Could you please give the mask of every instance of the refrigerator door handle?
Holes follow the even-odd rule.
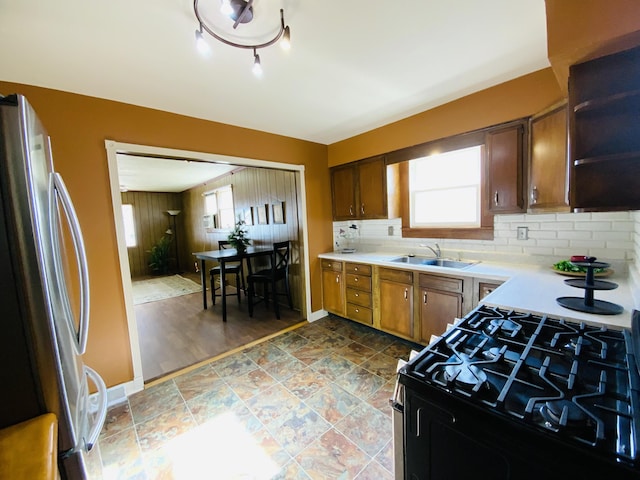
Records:
[[[89,309],[90,305],[88,267],[85,248],[79,222],[69,194],[65,184],[59,173],[53,172],[50,176],[49,192],[50,196],[49,205],[49,212],[51,228],[51,236],[54,247],[54,257],[55,273],[58,283],[65,293],[61,295],[63,308],[65,309],[68,326],[75,339],[77,353],[81,355],[85,353],[87,341],[89,324]],[[73,315],[69,299],[63,267],[61,263],[61,249],[59,237],[58,223],[59,219],[56,198],[59,198],[69,223],[72,238],[75,251],[80,283],[80,309],[77,332],[73,320]]]
[[[90,451],[98,439],[100,433],[106,419],[107,407],[107,389],[103,380],[97,372],[91,368],[85,365],[84,368],[86,375],[92,380],[98,391],[98,410],[94,418],[94,422],[85,440],[86,450]]]

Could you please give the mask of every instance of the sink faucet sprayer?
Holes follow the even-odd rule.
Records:
[[[425,244],[421,244],[418,246],[423,247],[425,247],[432,251],[436,257],[437,258],[441,258],[441,250],[438,244],[436,242],[435,245],[435,249],[429,245]]]

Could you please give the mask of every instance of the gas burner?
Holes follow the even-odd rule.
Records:
[[[583,336],[575,337],[570,338],[568,343],[564,347],[573,350],[578,354],[581,348],[587,348],[591,347],[592,343],[589,339]]]
[[[548,401],[540,408],[540,412],[549,427],[557,428],[560,427],[582,427],[587,426],[588,415],[574,402],[565,399],[565,400]]]
[[[521,325],[513,321],[508,319],[504,319],[494,318],[489,321],[488,334],[492,335],[498,331],[503,334],[507,336],[514,337],[521,330]]]
[[[471,388],[487,383],[487,376],[482,369],[474,365],[466,354],[461,354],[457,356],[459,360],[452,360],[456,363],[447,363],[445,366],[445,378],[448,382],[452,380],[461,387]]]
[[[517,362],[522,356],[516,352],[509,350],[505,348],[503,352],[503,349],[496,347],[492,347],[482,353],[485,359],[490,360],[496,360],[500,358],[509,361],[513,362]]]

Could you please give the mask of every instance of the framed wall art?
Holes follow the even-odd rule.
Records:
[[[260,225],[264,225],[268,224],[268,211],[267,206],[268,205],[265,204],[255,207],[256,210],[257,222]]]
[[[253,225],[253,211],[252,207],[249,207],[242,210],[242,216],[241,220],[244,220],[245,225],[249,226]]]
[[[272,205],[272,216],[274,224],[282,224],[286,223],[285,220],[284,202],[280,202]]]

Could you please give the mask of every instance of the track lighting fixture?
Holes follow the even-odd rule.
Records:
[[[283,9],[280,9],[280,26],[275,36],[269,40],[262,43],[238,43],[227,38],[216,32],[210,24],[208,24],[198,8],[199,0],[194,0],[194,12],[199,24],[199,28],[195,30],[196,43],[198,50],[203,54],[208,53],[209,47],[203,34],[205,32],[217,40],[227,45],[238,48],[253,50],[254,61],[252,70],[255,75],[259,76],[263,73],[260,58],[258,52],[259,49],[268,47],[280,41],[281,47],[287,51],[290,47],[290,29],[288,25],[285,25]],[[254,0],[206,0],[215,2],[220,1],[220,12],[232,21],[234,30],[241,24],[245,24],[251,22],[254,14],[253,7]]]

